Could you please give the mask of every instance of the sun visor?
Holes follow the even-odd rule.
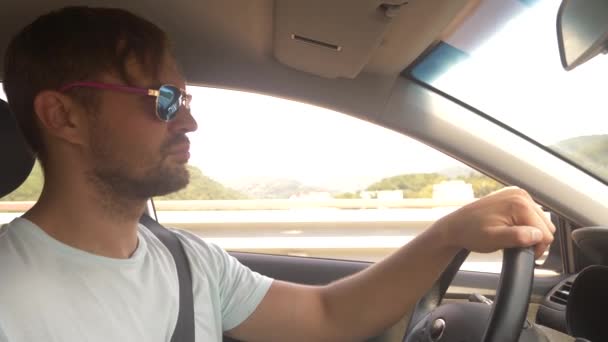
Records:
[[[274,55],[279,62],[298,70],[329,78],[355,78],[370,60],[375,50],[381,45],[387,29],[395,17],[402,11],[407,11],[408,1],[348,0],[325,1],[317,0],[308,1],[290,0],[275,1],[274,46]]]

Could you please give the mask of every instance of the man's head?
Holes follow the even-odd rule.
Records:
[[[181,109],[173,122],[163,122],[155,116],[155,97],[129,92],[91,87],[74,87],[62,90],[65,85],[77,82],[91,82],[131,87],[158,89],[161,84],[172,84],[180,88],[185,88],[184,81],[174,62],[165,33],[153,24],[124,10],[103,8],[70,7],[44,15],[25,28],[13,39],[6,53],[3,82],[5,92],[26,139],[43,164],[43,168],[81,168],[89,180],[110,191],[135,198],[144,198],[177,190],[187,185],[188,177],[185,165],[188,140],[185,134],[196,129],[196,124],[187,109]]]

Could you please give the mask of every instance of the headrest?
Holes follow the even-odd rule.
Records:
[[[0,99],[0,198],[7,195],[19,187],[29,175],[34,165],[35,157],[29,148],[22,135],[15,118],[11,112],[7,103]]]

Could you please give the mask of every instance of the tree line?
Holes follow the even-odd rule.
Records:
[[[466,176],[450,177],[437,173],[424,173],[406,174],[385,178],[367,187],[364,191],[402,190],[404,198],[432,198],[433,194],[433,186],[445,181],[456,180],[460,180],[472,185],[473,191],[477,199],[504,187],[504,185],[484,175],[473,172]],[[352,199],[360,197],[359,193],[348,192],[335,195],[334,198],[341,198]]]
[[[368,186],[364,191],[402,190],[405,198],[432,198],[433,185],[452,179],[462,180],[472,185],[476,197],[481,197],[502,187],[503,185],[485,176],[478,174],[473,174],[452,178],[436,173],[417,173],[413,174],[406,174],[385,178]],[[199,168],[188,165],[187,167],[190,173],[190,182],[188,186],[180,191],[155,198],[159,200],[232,200],[261,198],[256,192],[250,195],[226,186],[205,175]],[[2,201],[34,201],[38,199],[41,191],[44,179],[40,165],[36,163],[30,175],[20,187],[10,194],[0,199]],[[286,198],[307,188],[294,181],[298,186],[292,188],[293,192],[285,188],[285,181],[281,181],[280,192],[271,198]],[[333,194],[333,198],[359,198],[358,192]],[[322,191],[322,189],[308,188],[317,191]]]
[[[237,199],[246,199],[247,196],[216,181],[206,176],[196,167],[187,165],[190,175],[190,182],[187,187],[177,192],[163,196],[157,198],[161,200],[172,200],[195,199],[205,200],[216,199],[224,199],[228,200]],[[1,198],[0,201],[33,201],[37,200],[41,192],[44,180],[42,169],[37,161],[29,176],[21,186],[10,194]]]

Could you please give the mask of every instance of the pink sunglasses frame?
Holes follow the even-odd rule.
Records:
[[[78,87],[84,87],[102,89],[118,91],[149,96],[156,97],[155,106],[156,115],[159,120],[166,122],[170,121],[176,116],[174,115],[168,119],[163,119],[158,111],[158,100],[160,93],[159,89],[145,88],[133,87],[129,86],[96,82],[71,82],[59,88],[59,92],[64,92],[70,89]],[[165,84],[161,86],[169,86],[180,90],[181,94],[181,100],[180,105],[187,109],[190,109],[190,104],[192,97],[192,95],[188,93],[183,89],[170,84]]]

